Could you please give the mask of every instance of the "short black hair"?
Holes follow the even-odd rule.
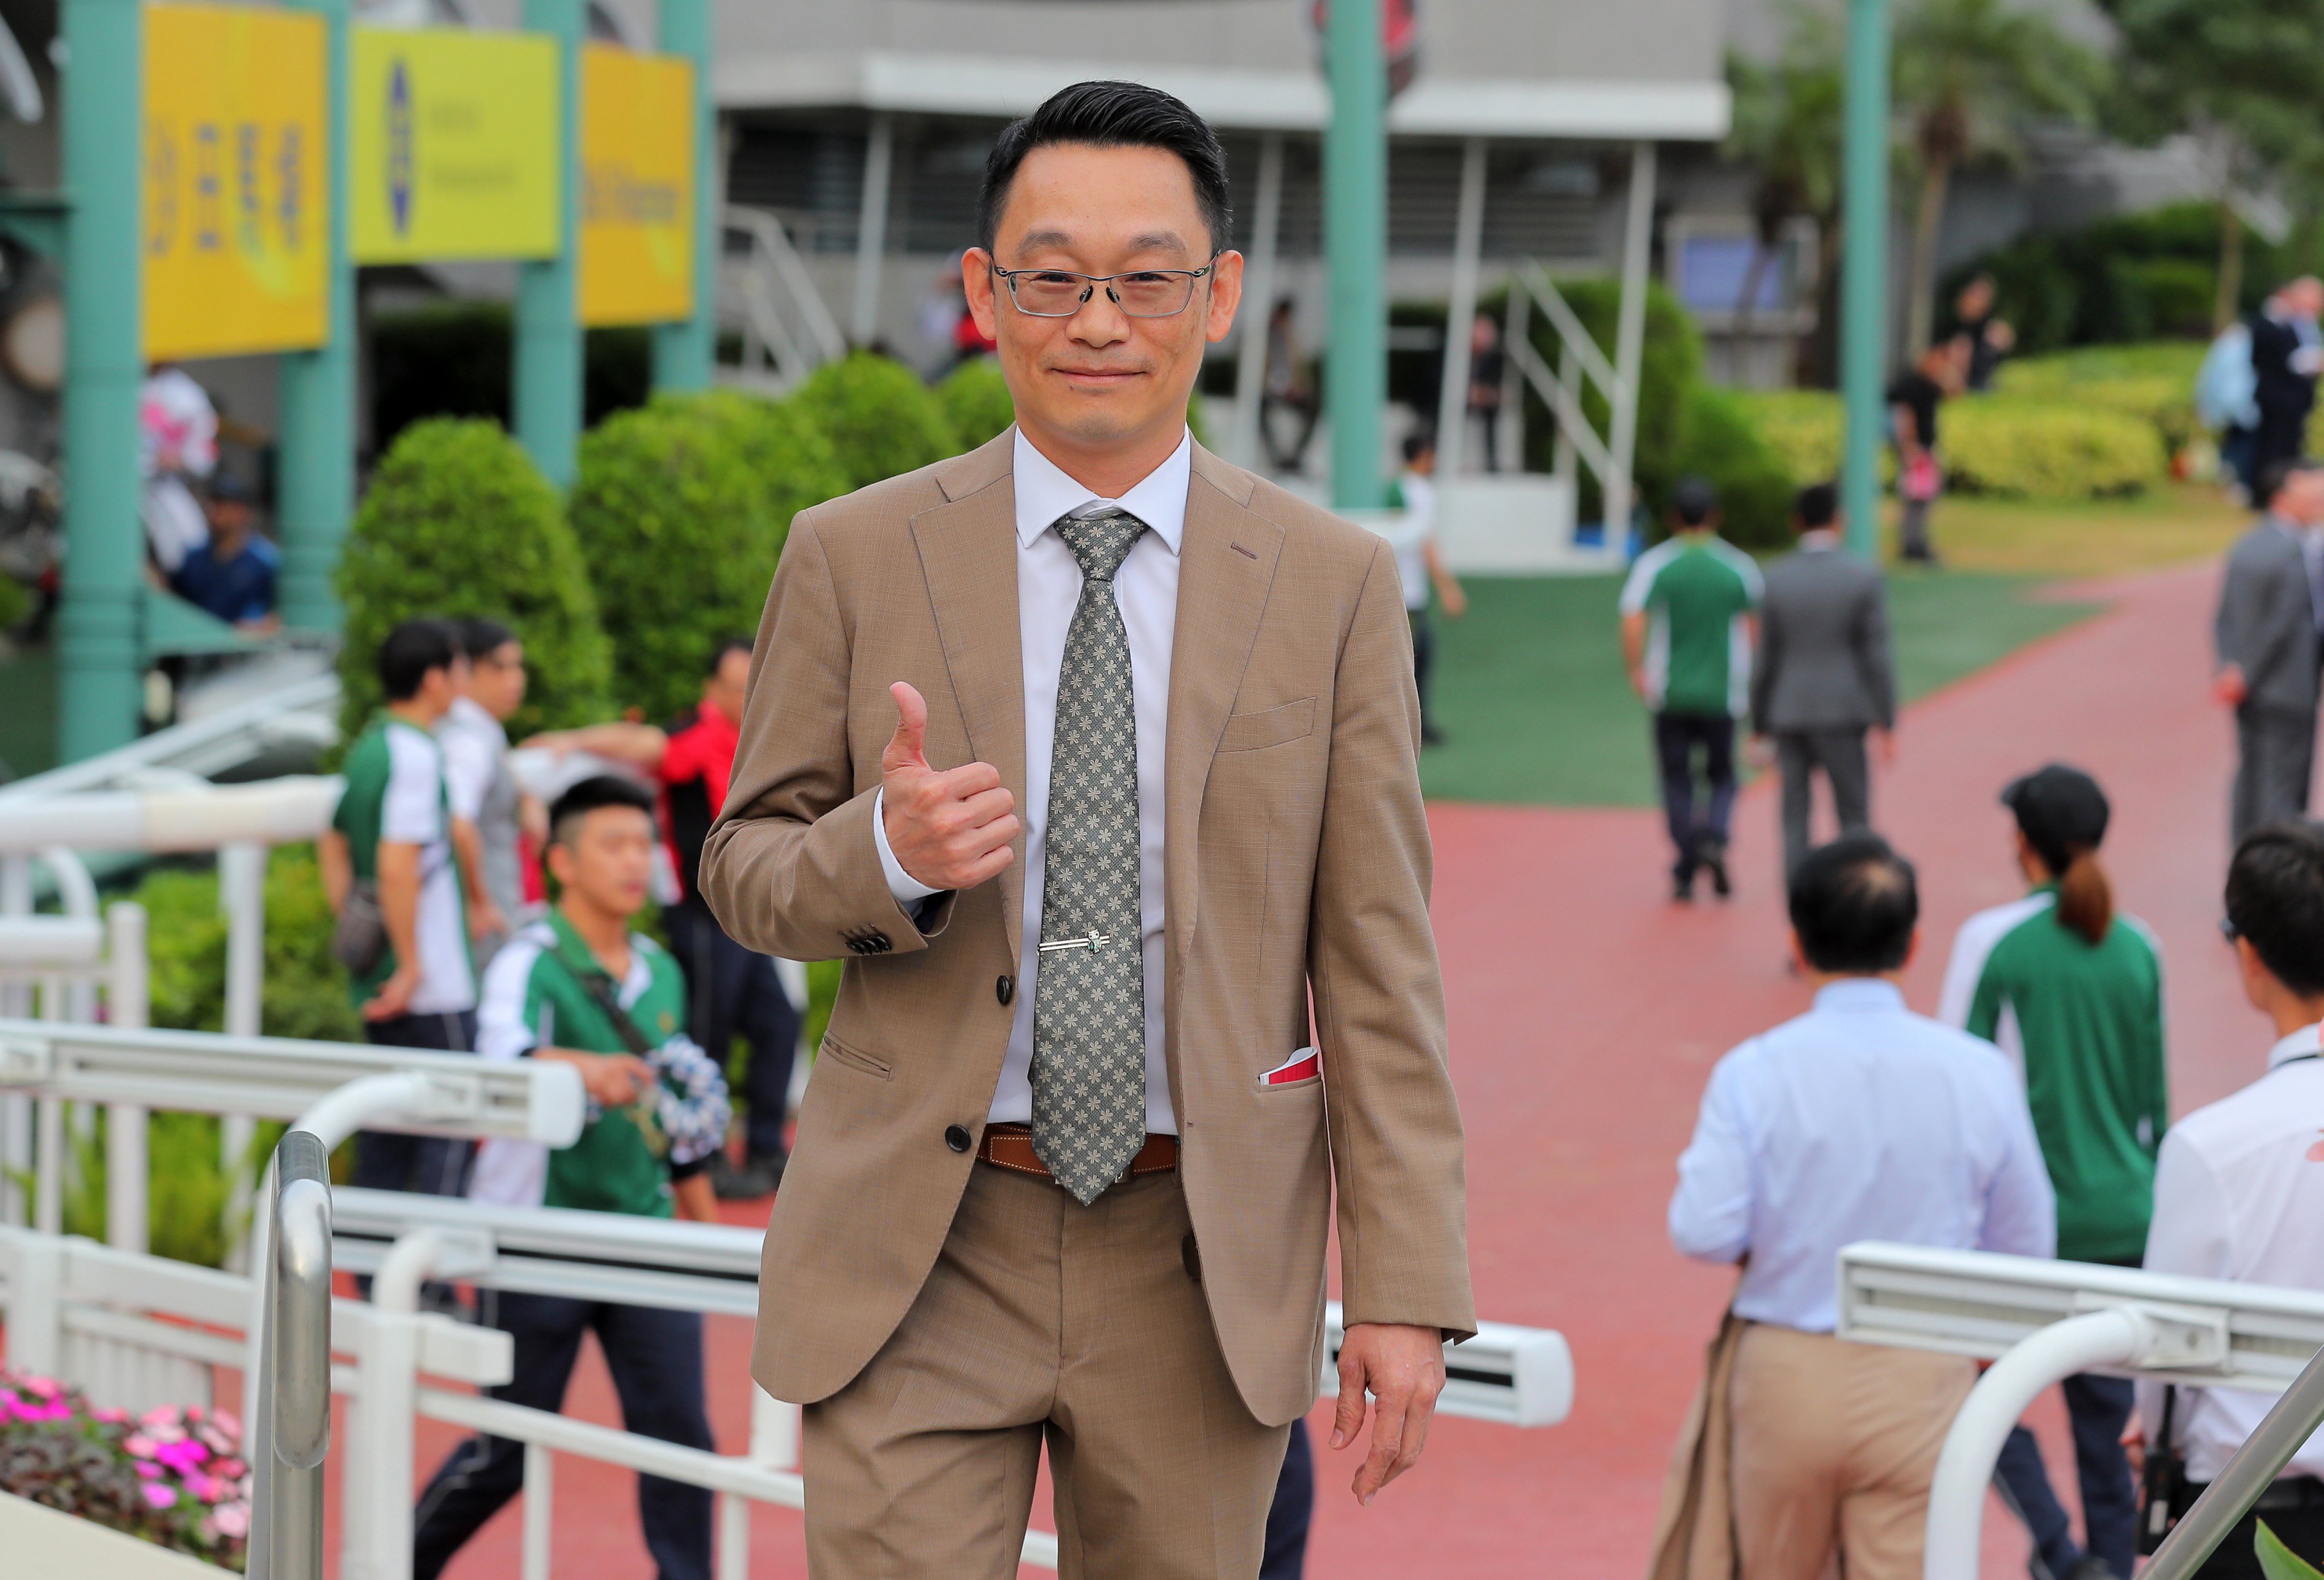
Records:
[[[1109,79],[1077,83],[1051,96],[1031,115],[1012,123],[1001,132],[987,160],[977,217],[978,245],[990,253],[995,245],[999,218],[1018,171],[1028,155],[1038,147],[1077,143],[1102,148],[1155,147],[1176,154],[1186,166],[1213,254],[1232,245],[1232,215],[1225,155],[1213,128],[1185,103],[1168,93],[1140,84]]]
[[[392,629],[381,645],[377,656],[378,675],[389,702],[410,701],[420,688],[429,670],[450,670],[459,651],[452,624],[441,619],[424,617],[406,620]]]
[[[2226,918],[2236,935],[2248,939],[2269,971],[2291,991],[2306,998],[2324,994],[2324,825],[2302,819],[2269,825],[2246,835],[2233,855],[2225,887]]]
[[[1829,528],[1837,519],[1839,509],[1838,490],[1829,482],[1810,485],[1796,491],[1791,509],[1794,522],[1803,531]]]
[[[704,670],[704,679],[708,679],[716,676],[729,654],[739,651],[747,655],[754,652],[753,638],[737,635],[726,637],[717,643],[710,654]]]
[[[1436,439],[1433,429],[1425,425],[1416,428],[1404,437],[1401,446],[1403,455],[1407,463],[1416,460],[1421,456],[1436,450]]]
[[[2264,507],[2270,507],[2295,476],[2317,469],[2319,462],[2304,455],[2275,458],[2260,470],[2255,498]]]
[[[1789,881],[1789,915],[1808,964],[1820,972],[1872,975],[1901,968],[1908,958],[1918,918],[1917,880],[1914,866],[1876,834],[1849,834],[1809,852],[1795,867]]]
[[[576,824],[588,813],[610,807],[628,807],[653,816],[656,802],[651,792],[633,781],[612,774],[601,774],[581,780],[567,789],[551,806],[549,817],[550,843],[569,845]]]
[[[1670,508],[1678,522],[1689,529],[1703,527],[1720,510],[1719,495],[1714,486],[1705,478],[1690,476],[1680,478],[1674,486],[1670,497]]]
[[[517,640],[514,632],[503,623],[480,616],[464,616],[454,622],[457,643],[462,656],[473,662]]]

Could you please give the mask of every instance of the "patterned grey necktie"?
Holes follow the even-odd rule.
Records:
[[[1126,630],[1114,596],[1113,577],[1147,525],[1109,506],[1068,515],[1055,525],[1085,577],[1065,645],[1056,707],[1031,1072],[1033,1150],[1060,1184],[1085,1206],[1122,1177],[1145,1141],[1146,1083],[1138,784],[1131,662]]]

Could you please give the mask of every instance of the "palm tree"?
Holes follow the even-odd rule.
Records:
[[[2107,70],[2097,53],[2069,38],[2042,12],[2012,8],[2006,0],[1917,0],[1898,20],[1894,47],[1895,97],[1899,111],[1909,121],[1908,155],[1918,174],[1908,292],[1908,353],[1917,355],[1930,341],[1933,325],[1937,245],[1950,180],[1961,164],[1986,156],[2017,165],[2024,161],[2024,128],[2028,120],[2045,115],[2087,122]]]
[[[1833,18],[1824,12],[1796,5],[1790,9],[1789,32],[1783,51],[1774,62],[1762,65],[1730,51],[1727,70],[1733,97],[1730,130],[1722,152],[1754,168],[1753,215],[1757,243],[1736,310],[1746,326],[1757,303],[1766,266],[1777,254],[1786,225],[1796,217],[1812,217],[1819,222],[1820,278],[1836,257],[1844,94],[1841,40]]]

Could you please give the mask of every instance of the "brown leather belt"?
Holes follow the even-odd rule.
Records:
[[[1003,1123],[988,1125],[976,1152],[978,1159],[998,1168],[1047,1178],[1053,1175],[1035,1151],[1029,1125]],[[1148,1134],[1144,1145],[1132,1160],[1129,1172],[1134,1176],[1176,1170],[1178,1164],[1178,1139],[1172,1134]]]

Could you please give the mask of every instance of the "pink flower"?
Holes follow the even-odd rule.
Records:
[[[105,1424],[120,1424],[127,1422],[130,1418],[130,1412],[123,1409],[97,1409],[92,1411],[93,1418]]]
[[[211,1421],[219,1430],[238,1440],[242,1433],[241,1424],[235,1413],[228,1409],[219,1409],[211,1413]]]
[[[156,1481],[164,1474],[162,1468],[155,1464],[144,1461],[139,1461],[133,1464],[133,1470],[137,1475],[149,1481]]]
[[[235,1501],[222,1504],[216,1510],[213,1517],[219,1533],[230,1538],[240,1538],[248,1535],[250,1516],[247,1502]]]
[[[175,1488],[164,1483],[152,1482],[147,1483],[143,1489],[144,1499],[149,1505],[157,1510],[164,1510],[173,1507],[179,1500],[179,1492]]]
[[[154,1458],[182,1476],[189,1474],[210,1457],[210,1451],[203,1445],[192,1439],[183,1439],[177,1442],[163,1445],[156,1452]]]
[[[230,1456],[222,1459],[213,1467],[218,1474],[230,1480],[237,1480],[246,1474],[248,1467],[241,1459]]]
[[[40,1376],[28,1376],[21,1379],[21,1385],[34,1397],[44,1400],[56,1398],[62,1391],[60,1384],[51,1379]]]
[[[130,1435],[124,1442],[123,1449],[134,1458],[150,1459],[156,1457],[160,1446],[153,1438],[142,1433]]]
[[[161,1406],[146,1412],[139,1418],[141,1426],[158,1434],[170,1433],[182,1434],[180,1414],[175,1407]]]

